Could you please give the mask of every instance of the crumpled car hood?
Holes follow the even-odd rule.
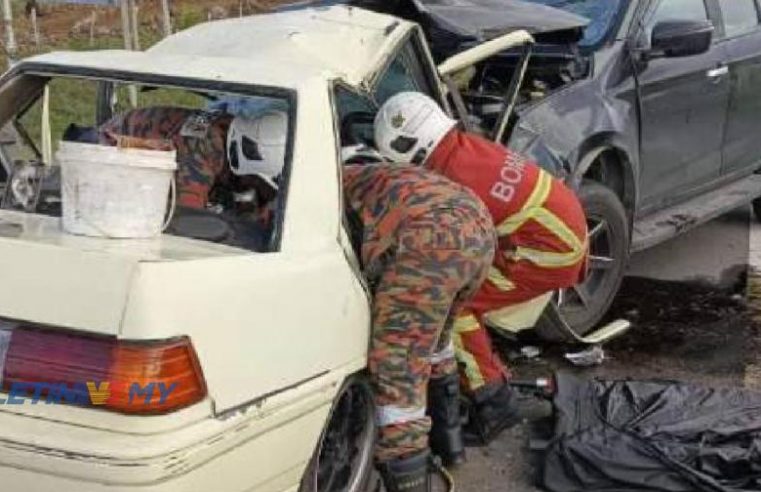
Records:
[[[517,0],[411,0],[417,10],[441,27],[459,36],[475,38],[481,42],[518,29],[524,29],[534,35],[567,31],[570,35],[564,39],[568,42],[575,42],[582,38],[584,28],[589,22],[586,18],[551,7]]]
[[[585,18],[553,7],[517,0],[313,0],[302,1],[277,7],[275,11],[285,11],[310,7],[322,7],[345,4],[383,13],[390,14],[425,24],[434,24],[437,28],[446,30],[456,36],[478,41],[484,41],[518,29],[528,30],[540,42],[547,40],[552,43],[577,43],[583,36],[583,31],[589,21]]]

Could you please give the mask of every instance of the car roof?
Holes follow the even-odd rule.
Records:
[[[347,6],[335,6],[327,8],[314,8],[222,20],[204,23],[170,36],[145,52],[132,52],[121,50],[78,52],[56,52],[27,59],[23,63],[31,63],[137,73],[295,88],[304,80],[314,78],[331,79],[340,78],[352,85],[357,85],[372,77],[387,53],[413,24],[393,17]]]

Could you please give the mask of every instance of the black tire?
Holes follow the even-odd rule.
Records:
[[[620,287],[629,259],[630,238],[629,225],[626,210],[617,195],[611,190],[600,183],[585,180],[579,192],[579,198],[587,215],[590,232],[590,263],[588,275],[584,283],[556,294],[553,300],[558,309],[554,310],[548,309],[537,324],[536,333],[544,340],[555,342],[575,342],[574,338],[562,326],[563,321],[579,335],[584,335],[592,331],[607,313]],[[562,321],[557,319],[557,312],[562,317]]]
[[[347,379],[339,390],[325,428],[300,484],[299,492],[364,492],[372,479],[377,479],[374,468],[373,456],[377,430],[375,420],[375,411],[371,390],[367,378],[361,375],[356,375]]]

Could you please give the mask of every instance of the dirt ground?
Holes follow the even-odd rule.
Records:
[[[13,0],[13,25],[20,56],[27,56],[60,48],[81,49],[111,47],[120,47],[122,33],[121,12],[119,7],[83,5],[41,4],[38,8],[38,29],[41,40],[39,47],[35,42],[27,0]],[[274,5],[288,3],[289,0],[170,0],[173,31],[184,29],[203,21],[265,12]],[[160,0],[137,0],[141,42],[143,49],[162,37],[162,17]],[[0,34],[4,52],[6,36],[4,25],[0,25]]]
[[[743,386],[761,390],[760,352],[761,346],[761,324],[753,320],[758,315],[752,307],[758,299],[759,288],[751,288],[750,301],[746,301],[745,292],[729,292],[680,284],[632,278],[627,280],[613,310],[613,316],[631,320],[634,326],[630,332],[605,347],[607,359],[601,366],[591,369],[578,369],[563,360],[564,347],[544,347],[541,357],[531,360],[514,360],[513,365],[516,376],[521,379],[550,374],[558,369],[587,377],[612,378],[652,378],[673,379],[715,386]],[[527,397],[523,402],[524,423],[508,431],[486,448],[469,448],[468,463],[455,473],[458,492],[487,492],[491,491],[532,492],[541,490],[535,484],[528,445],[530,421],[550,414],[550,404]],[[761,285],[754,275],[751,285]]]

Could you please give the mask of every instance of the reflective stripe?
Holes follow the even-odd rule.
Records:
[[[463,316],[459,316],[455,321],[453,329],[454,333],[463,333],[472,331],[476,331],[480,328],[480,324],[477,318],[473,315],[467,315]]]
[[[548,198],[552,188],[552,177],[546,171],[540,170],[538,176],[537,181],[531,195],[522,208],[522,210],[527,210],[533,208],[542,206]]]
[[[462,365],[462,369],[468,382],[469,389],[473,391],[486,385],[485,379],[481,373],[478,363],[473,355],[464,348],[461,335],[458,333],[453,333],[453,338],[455,349],[457,362]]]
[[[541,251],[529,248],[518,248],[513,252],[511,257],[513,261],[523,260],[527,260],[543,268],[554,269],[570,267],[576,265],[580,260],[584,258],[584,251],[564,253],[549,252]]]
[[[488,280],[501,291],[508,292],[515,289],[515,284],[511,281],[505,276],[495,267],[490,267],[488,275]]]
[[[535,220],[570,248],[570,252],[553,252],[538,250],[533,248],[519,247],[511,254],[511,260],[527,259],[539,266],[549,268],[561,268],[573,266],[583,259],[587,251],[587,238],[579,239],[576,235],[563,221],[546,209],[542,208],[533,210],[530,218]]]
[[[513,252],[507,253],[506,257],[511,261],[528,260],[541,267],[548,268],[564,268],[573,266],[582,260],[586,254],[588,246],[587,238],[580,239],[563,221],[550,211],[543,207],[552,189],[552,177],[547,173],[542,171],[529,198],[520,211],[502,222],[497,228],[498,234],[503,236],[512,234],[530,220],[534,220],[551,233],[569,248],[569,252],[557,252],[545,251],[532,248],[519,247]],[[499,276],[493,275],[490,271],[489,280],[502,290]]]
[[[380,426],[386,426],[420,420],[425,418],[425,408],[405,408],[388,405],[389,406],[381,406],[377,408],[376,417],[377,424]]]
[[[544,208],[538,209],[536,213],[532,218],[538,222],[544,227],[550,231],[574,251],[578,251],[585,250],[587,239],[580,240],[578,237],[564,222],[551,212]]]
[[[527,221],[531,219],[534,211],[542,206],[549,196],[552,188],[552,177],[547,173],[542,170],[539,174],[538,179],[532,192],[529,198],[523,206],[521,211],[505,219],[502,223],[497,226],[497,231],[499,236],[503,236],[511,234],[521,227]]]
[[[450,360],[455,358],[455,350],[454,345],[452,341],[445,347],[445,348],[438,352],[433,353],[430,359],[431,364],[439,364],[445,361]]]

